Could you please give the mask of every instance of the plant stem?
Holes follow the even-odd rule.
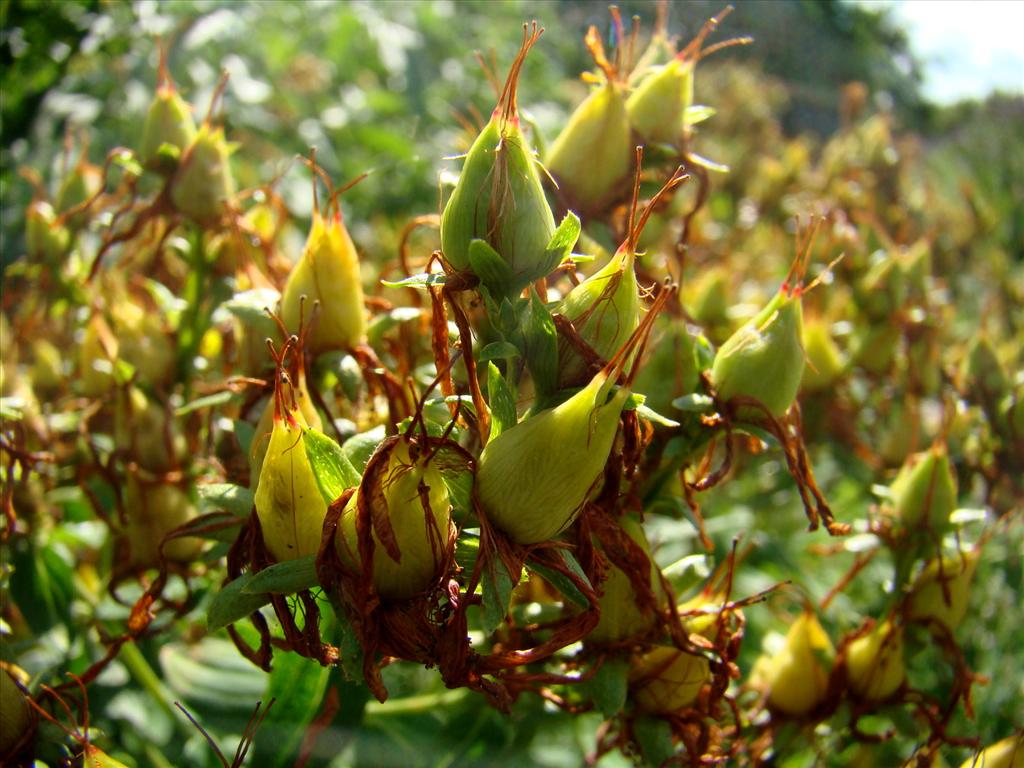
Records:
[[[134,642],[127,642],[121,648],[119,657],[139,684],[146,692],[154,703],[169,716],[183,737],[190,738],[194,735],[191,726],[187,721],[175,708],[172,703],[173,697],[170,692],[154,671],[138,647]]]

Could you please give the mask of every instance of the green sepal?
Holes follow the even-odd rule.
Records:
[[[302,436],[305,450],[322,497],[328,505],[334,502],[346,490],[359,485],[361,477],[338,443],[323,433],[313,428],[307,428]]]

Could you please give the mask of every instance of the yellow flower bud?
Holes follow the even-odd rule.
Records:
[[[359,504],[368,504],[374,548],[372,578],[375,589],[382,598],[394,600],[406,599],[424,591],[437,579],[440,566],[448,561],[453,543],[448,490],[436,466],[427,462],[422,449],[403,436],[383,445],[368,465],[361,484],[346,505],[334,541],[341,561],[359,569],[362,562],[359,547],[358,526]],[[390,540],[379,535],[377,523],[385,523],[390,530]]]
[[[1024,731],[1021,731],[987,747],[977,754],[967,759],[959,768],[1024,768]]]
[[[768,694],[767,703],[770,708],[789,716],[801,716],[807,714],[822,702],[827,692],[829,669],[835,653],[832,643],[814,614],[806,611],[792,625],[786,635],[785,644],[780,652],[769,659],[763,673],[762,682]]]
[[[870,701],[882,701],[892,697],[905,681],[905,669],[903,657],[903,628],[888,621],[884,621],[850,643],[846,650],[845,665],[847,681],[852,692],[862,699]]]
[[[287,328],[294,332],[299,328],[300,315],[305,314],[305,321],[313,324],[306,342],[309,352],[315,355],[328,349],[350,350],[365,340],[366,318],[358,257],[355,247],[338,213],[326,219],[314,212],[311,230],[302,255],[290,274],[281,299],[281,317]],[[302,295],[308,297],[304,309],[301,300]],[[313,302],[319,303],[314,317]]]
[[[971,582],[979,559],[979,551],[973,550],[954,556],[931,560],[915,580],[911,588],[907,606],[907,618],[914,621],[936,621],[950,631],[954,631],[965,615],[969,603]]]
[[[693,705],[705,684],[710,680],[710,664],[704,657],[687,653],[670,646],[657,646],[648,652],[633,659],[629,674],[631,697],[638,710],[650,714],[669,714]]]

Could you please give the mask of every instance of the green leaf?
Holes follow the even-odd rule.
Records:
[[[728,173],[731,168],[727,165],[719,163],[692,152],[688,152],[687,157],[690,161],[711,171],[722,173]]]
[[[504,563],[500,557],[493,557],[487,564],[483,574],[482,584],[483,632],[488,635],[501,625],[507,615],[512,592],[515,584]]]
[[[245,589],[254,577],[254,574],[246,573],[224,586],[214,597],[210,605],[207,616],[207,626],[209,632],[214,632],[246,617],[255,612],[270,601],[270,594],[248,594]]]
[[[425,288],[436,285],[445,285],[448,276],[443,273],[419,273],[397,281],[381,280],[381,284],[390,288],[401,288],[406,287]]]
[[[361,479],[360,474],[351,463],[340,446],[332,439],[315,428],[307,428],[304,433],[304,442],[306,453],[322,496],[328,505],[342,495],[345,490],[358,486]]]
[[[490,438],[492,440],[504,431],[515,425],[517,421],[515,402],[512,393],[497,367],[493,362],[488,362],[488,404],[490,408],[492,420]]]
[[[200,505],[203,509],[216,510],[222,510],[244,519],[249,518],[254,502],[254,493],[250,490],[238,485],[222,483],[196,485]]]
[[[10,577],[10,596],[21,611],[33,633],[39,635],[59,623],[74,631],[74,624],[67,621],[74,592],[72,560],[71,554],[64,545],[56,546],[51,544],[47,546],[31,546],[17,547],[10,563],[14,567]]]
[[[560,571],[546,567],[531,560],[527,564],[528,568],[537,572],[554,587],[568,600],[581,608],[588,608],[590,603],[586,596],[581,592],[572,579]],[[580,579],[586,584],[590,583],[582,568],[573,555],[566,550],[558,550],[559,555],[567,567]]]
[[[697,393],[694,393],[674,399],[672,402],[673,407],[683,411],[692,412],[707,412],[714,406],[714,400],[709,396]]]
[[[579,239],[581,231],[580,218],[570,210],[563,218],[546,247],[543,274],[548,274],[553,270],[564,260],[570,257],[572,251]]]
[[[587,681],[586,689],[597,707],[607,719],[616,715],[624,706],[627,698],[628,684],[629,662],[624,658],[608,657],[595,674]]]
[[[718,112],[713,107],[702,105],[692,105],[686,109],[684,116],[684,124],[688,126],[696,125],[714,116]]]
[[[267,311],[276,306],[280,298],[279,291],[267,288],[262,288],[237,293],[230,299],[224,302],[222,306],[245,324],[255,326],[247,329],[270,336],[276,336],[276,326]]]
[[[253,746],[254,758],[251,764],[274,768],[293,764],[309,725],[316,716],[326,695],[331,670],[312,660],[294,653],[279,653],[275,655],[265,700],[274,699],[274,703],[257,732]]]
[[[644,404],[638,404],[636,407],[637,414],[648,421],[672,428],[680,426],[680,423],[660,414]]]
[[[506,341],[497,341],[489,344],[482,348],[478,355],[478,359],[481,363],[485,361],[515,358],[520,356],[520,350],[513,344]]]
[[[542,395],[549,394],[557,389],[558,373],[558,344],[557,331],[550,313],[540,299],[535,290],[531,289],[530,303],[524,314],[523,331],[526,347],[526,361],[538,393]]]
[[[115,154],[112,159],[113,164],[123,169],[127,174],[137,176],[142,176],[144,171],[132,152],[126,149],[123,149]],[[165,145],[162,144],[158,151],[161,151]]]
[[[653,766],[660,766],[672,758],[675,754],[671,725],[665,720],[649,717],[637,717],[633,723],[633,731],[637,742],[641,749],[646,764]]]
[[[515,282],[515,277],[510,267],[500,254],[485,241],[478,238],[471,241],[468,250],[468,256],[471,269],[489,289],[500,296],[507,294],[511,285]]]
[[[316,569],[316,555],[310,555],[274,564],[256,573],[252,577],[242,588],[242,592],[249,595],[270,594],[292,594],[319,586]]]
[[[234,393],[229,391],[224,391],[201,397],[186,404],[176,409],[173,414],[177,417],[181,417],[201,409],[210,408],[228,403],[238,396]]]

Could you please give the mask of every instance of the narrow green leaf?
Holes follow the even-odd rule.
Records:
[[[628,691],[628,683],[629,661],[624,658],[608,657],[599,669],[587,683],[586,688],[595,704],[606,718],[611,718],[621,711],[625,704]]]
[[[672,402],[673,407],[683,411],[692,412],[707,412],[714,406],[714,400],[709,396],[697,393],[694,393],[674,399]]]
[[[201,508],[208,510],[222,510],[242,519],[249,518],[254,502],[254,496],[252,490],[237,485],[225,483],[215,483],[211,484],[201,484],[196,486]]]
[[[488,635],[501,625],[507,615],[512,592],[515,584],[504,563],[499,557],[495,557],[488,562],[488,567],[484,568],[482,584],[483,631]]]
[[[482,348],[478,355],[478,359],[481,363],[485,361],[515,358],[520,356],[520,350],[513,344],[506,341],[497,341],[489,344]]]
[[[319,586],[316,570],[315,555],[309,555],[303,557],[274,564],[255,574],[242,588],[242,592],[249,595],[270,594],[292,594]]]
[[[544,274],[549,273],[564,260],[570,257],[573,248],[578,242],[581,231],[580,218],[570,210],[563,218],[546,247],[544,265],[545,265]]]
[[[684,124],[689,126],[696,125],[714,116],[718,112],[713,107],[702,105],[692,105],[685,110],[684,117]]]
[[[558,344],[557,331],[550,313],[535,291],[531,289],[530,303],[524,314],[523,332],[526,345],[526,361],[538,393],[544,395],[556,390],[558,378]]]
[[[662,415],[644,404],[639,404],[636,408],[637,414],[643,418],[653,423],[672,428],[680,426],[679,422]]]
[[[653,766],[661,766],[675,755],[675,751],[671,726],[667,721],[651,717],[637,717],[633,723],[633,729],[634,735],[641,749],[646,764]]]
[[[716,162],[695,153],[689,152],[686,157],[691,161],[711,171],[722,173],[728,173],[730,170],[730,166]]]
[[[499,296],[506,294],[516,278],[510,267],[500,254],[485,241],[478,238],[471,241],[468,250],[468,256],[471,269],[488,288]]]
[[[210,408],[228,403],[237,396],[234,392],[224,391],[201,397],[183,405],[174,411],[175,417],[181,417],[196,411],[206,408]]]
[[[313,428],[306,428],[303,439],[306,453],[322,496],[328,505],[339,497],[345,490],[358,486],[361,479],[360,474],[351,463],[341,448],[332,438]]]
[[[506,382],[494,362],[488,362],[488,404],[490,408],[492,421],[490,439],[492,440],[503,431],[508,429],[516,424],[517,418],[514,398]]]
[[[401,288],[406,287],[425,288],[436,285],[444,285],[448,277],[443,273],[420,273],[397,281],[381,280],[381,284],[390,288]]]
[[[214,632],[246,617],[253,613],[270,601],[270,595],[264,593],[256,595],[245,593],[245,588],[254,577],[253,574],[246,573],[224,586],[214,597],[207,614],[207,627],[210,632]]]

